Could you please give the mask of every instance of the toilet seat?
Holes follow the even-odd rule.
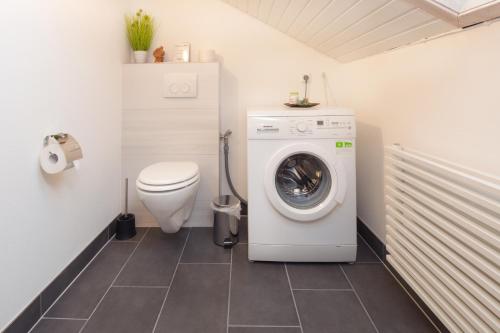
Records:
[[[178,190],[196,183],[200,179],[199,168],[197,164],[192,162],[161,162],[149,166],[142,170],[136,182],[137,188],[143,191],[152,192],[164,192]]]

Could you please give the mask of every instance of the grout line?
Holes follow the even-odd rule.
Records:
[[[118,240],[113,237],[111,240],[112,242],[121,243],[136,243],[140,241],[138,240]]]
[[[182,257],[185,249],[188,242],[189,237],[191,233],[192,228],[189,228],[188,235],[187,233],[186,239],[180,254],[179,257],[177,264],[171,279],[170,286],[166,292],[165,296],[159,311],[154,325],[152,331],[154,333],[156,329],[159,322],[160,317],[167,300],[169,293],[172,288],[172,287],[174,280],[176,274]]]
[[[41,312],[40,318],[33,325],[28,332],[28,333],[32,332],[33,328],[37,326],[40,321],[44,318],[47,318],[43,316],[48,313],[51,309],[66,292],[74,283],[80,276],[92,263],[99,254],[110,244],[112,240],[110,237],[106,242],[99,250],[89,261],[75,277],[68,285],[59,295],[52,303],[47,309],[45,312],[39,311]],[[42,297],[40,293],[40,309],[41,311],[42,305]]]
[[[56,317],[44,317],[41,319],[54,320],[68,320],[81,321],[85,321],[88,319],[80,318],[72,318]]]
[[[417,307],[432,325],[436,330],[437,332],[441,333],[441,331],[438,327],[434,322],[422,308],[410,293],[405,287],[393,273],[385,264],[386,263],[382,263],[384,267],[394,279],[403,290]]]
[[[292,287],[291,282],[288,271],[286,263],[284,263],[285,272],[287,277],[288,282],[292,297],[292,298],[296,312],[301,332],[304,333],[300,317],[294,294]]]
[[[38,295],[39,311],[39,316],[40,316],[38,320],[37,319],[37,323],[43,316],[42,305],[42,297],[43,291]]]
[[[179,265],[230,265],[230,263],[224,263],[206,262],[196,262],[188,263],[180,262]]]
[[[370,315],[367,310],[366,308],[354,287],[348,276],[345,272],[341,264],[339,266],[345,277],[352,289],[355,295],[364,311],[375,330],[378,333],[379,331]]]
[[[387,266],[385,262],[382,260],[380,258],[377,254],[364,238],[359,234],[358,233],[359,236],[363,241],[375,255],[381,262],[381,263],[384,267],[409,297],[417,307],[423,314],[434,327],[435,328],[437,332],[441,333],[441,331],[439,328],[429,316],[422,308],[420,305],[414,298],[406,288],[393,273]]]
[[[362,240],[375,255],[380,261],[381,263],[384,267],[399,285],[405,292],[417,307],[424,315],[432,325],[433,325],[437,332],[441,333],[441,330],[439,328],[429,316],[423,309],[420,305],[406,288],[393,273],[387,266],[385,262],[378,255],[375,251],[361,234],[357,233]]]
[[[130,285],[112,285],[113,288],[142,288],[159,289],[167,289],[170,287],[168,286],[148,286]]]
[[[231,246],[230,253],[230,257],[229,276],[228,297],[227,308],[227,316],[226,329],[226,333],[229,333],[229,324],[230,318],[229,320],[230,310],[231,291],[232,275],[232,269],[233,253],[233,249]]]
[[[298,288],[296,289],[291,289],[294,291],[321,291],[342,292],[348,291],[353,292],[353,289],[330,289],[326,288],[324,289],[320,289],[302,288]]]
[[[88,319],[85,322],[79,331],[79,333],[81,333],[84,329],[106,296],[121,273],[132,257],[143,240],[150,230],[148,229],[141,238],[139,242],[137,242],[137,244],[120,269],[113,280],[103,296],[101,298],[97,304],[94,308]]]
[[[375,255],[381,262],[381,263],[384,267],[399,285],[405,292],[417,307],[424,315],[434,327],[435,328],[437,332],[441,333],[441,331],[438,327],[425,311],[424,311],[420,305],[414,298],[406,288],[393,273],[387,266],[385,263],[368,243],[365,238],[358,233],[359,236],[362,240]]]
[[[234,325],[230,325],[230,327],[255,328],[301,328],[301,326],[285,325],[250,325],[240,324],[242,325],[236,324],[232,324]]]

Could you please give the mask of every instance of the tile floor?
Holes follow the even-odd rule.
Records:
[[[434,328],[389,273],[365,242],[360,237],[357,263],[352,265],[346,264],[251,263],[247,260],[246,233],[243,228],[239,245],[230,250],[212,244],[210,228],[183,229],[178,234],[164,234],[157,228],[140,228],[132,241],[110,241],[59,299],[53,304],[30,332],[35,333],[109,332],[132,333],[150,332],[267,333],[378,332],[435,332]]]

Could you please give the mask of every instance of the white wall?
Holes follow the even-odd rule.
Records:
[[[302,88],[301,81],[303,73],[310,73],[312,78],[310,99],[314,101],[325,102],[321,73],[325,71],[331,80],[337,64],[334,60],[323,55],[219,0],[132,0],[131,12],[141,8],[152,14],[155,18],[159,29],[153,48],[161,44],[166,45],[169,59],[171,59],[175,43],[187,41],[191,43],[195,61],[199,50],[213,48],[221,56],[221,131],[231,127],[234,133],[231,139],[231,154],[232,172],[237,187],[246,197],[246,107],[258,105],[274,105],[286,102],[290,91],[296,91]]]
[[[500,176],[500,157],[498,153],[500,114],[500,22],[492,24],[409,47],[342,66],[336,78],[340,96],[339,103],[356,110],[358,123],[358,156],[357,160],[358,176],[358,215],[381,239],[385,239],[383,160],[383,147],[388,144],[397,143],[491,174]]]
[[[0,24],[3,35],[0,77],[1,123],[0,139],[3,144],[0,166],[1,201],[0,264],[0,331],[24,309],[58,274],[120,211],[121,64],[126,53],[123,35],[123,11],[121,1],[9,0],[3,2],[4,14]],[[59,131],[69,131],[82,144],[84,157],[78,170],[73,169],[54,177],[45,176],[38,167],[38,156],[44,136]]]

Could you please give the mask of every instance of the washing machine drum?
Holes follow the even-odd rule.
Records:
[[[277,169],[275,180],[277,191],[282,200],[294,208],[303,209],[308,209],[316,206],[325,200],[329,194],[332,186],[332,177],[330,172],[324,163],[318,158],[312,155],[301,153],[290,156],[281,163]]]
[[[335,161],[335,156],[315,145],[303,144],[297,144],[282,150],[275,154],[269,163],[267,168],[266,187],[267,195],[274,207],[282,214],[289,218],[299,221],[314,221],[330,213],[338,204],[342,202],[345,194],[345,175],[341,163]]]

